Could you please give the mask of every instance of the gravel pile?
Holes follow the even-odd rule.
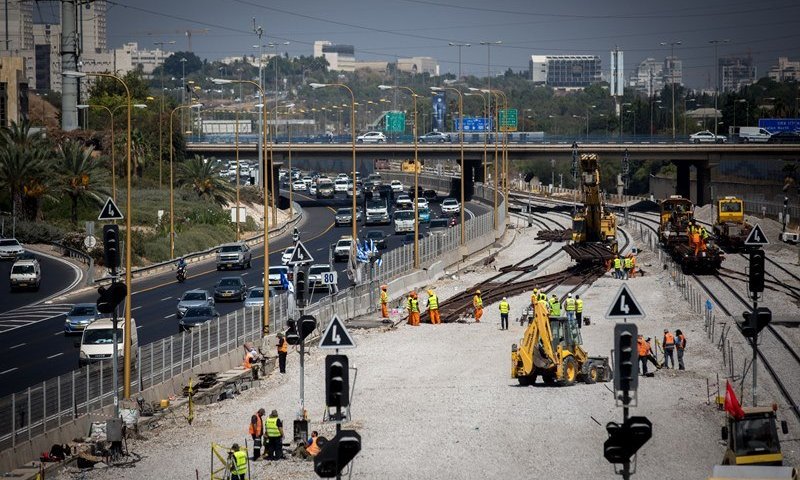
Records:
[[[610,384],[580,385],[565,388],[521,387],[509,376],[511,344],[518,343],[524,328],[515,322],[528,301],[529,292],[511,299],[510,330],[500,332],[497,305],[487,306],[482,324],[401,325],[391,331],[351,330],[358,347],[348,352],[351,367],[358,367],[351,426],[360,432],[364,445],[354,464],[353,479],[480,479],[493,478],[618,479],[602,455],[606,422],[622,420],[622,410],[615,407]],[[722,414],[706,404],[706,381],[721,369],[719,353],[704,337],[702,321],[693,315],[651,253],[643,251],[638,260],[651,274],[626,282],[648,316],[637,322],[641,333],[660,339],[664,328],[681,328],[687,335],[686,371],[658,370],[653,378],[640,378],[639,405],[631,414],[648,416],[654,425],[654,438],[639,452],[636,478],[706,479],[713,465],[721,461],[724,449],[718,442]],[[131,441],[128,448],[143,458],[132,468],[88,472],[87,479],[194,478],[195,469],[208,478],[211,442],[227,445],[245,440],[248,419],[258,408],[277,409],[288,427],[298,406],[298,356],[290,353],[287,375],[273,374],[258,388],[244,392],[235,400],[198,408],[192,427],[177,418],[164,421],[142,441]],[[622,281],[604,277],[583,294],[586,314],[593,322],[581,330],[589,355],[610,355],[614,322],[602,318]],[[314,348],[306,363],[306,402],[311,428],[331,438],[335,426],[321,423],[324,407],[324,351]],[[311,461],[256,462],[254,478],[315,479]],[[497,266],[524,259],[535,246],[535,229],[522,230],[514,243],[526,248],[512,248],[498,254]],[[436,288],[441,298],[493,272],[488,268],[439,283]],[[59,478],[71,478],[64,471]]]

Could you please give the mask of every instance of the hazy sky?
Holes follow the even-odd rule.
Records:
[[[208,29],[208,34],[192,36],[193,49],[199,56],[211,59],[254,52],[251,45],[259,43],[252,31],[252,18],[265,29],[265,41],[292,42],[279,48],[291,55],[311,55],[314,39],[355,45],[356,60],[392,60],[397,56],[431,56],[437,59],[443,72],[458,72],[458,48],[448,46],[448,42],[472,43],[462,49],[462,72],[484,76],[487,71],[487,47],[478,44],[482,41],[502,41],[504,45],[491,48],[492,71],[527,70],[530,54],[595,54],[601,57],[604,70],[609,70],[609,51],[617,45],[624,51],[626,77],[646,56],[663,60],[670,50],[658,43],[681,41],[674,54],[684,61],[684,82],[693,87],[713,86],[714,50],[708,40],[729,39],[731,43],[719,46],[719,55],[750,54],[756,59],[759,76],[763,76],[780,55],[800,60],[800,0],[703,1],[689,0],[656,1],[652,0],[562,0],[556,1],[512,0],[129,0],[111,0],[108,7],[108,35],[110,47],[134,40],[151,49],[153,41],[176,40],[176,49],[187,49],[186,35],[168,32],[190,29]]]

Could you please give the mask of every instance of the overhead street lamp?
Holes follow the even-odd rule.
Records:
[[[170,259],[175,259],[174,248],[175,240],[174,225],[174,173],[173,164],[174,150],[173,141],[174,133],[173,116],[176,111],[184,109],[201,108],[203,104],[194,104],[190,105],[180,105],[172,109],[169,118],[170,150],[169,175],[169,197],[170,219]]]
[[[461,246],[465,245],[466,238],[465,233],[465,173],[464,150],[464,134],[463,99],[462,92],[458,89],[450,87],[434,87],[430,87],[431,90],[436,92],[445,91],[451,91],[456,93],[459,98],[459,126],[460,148],[461,187],[461,216],[460,220],[461,224]]]
[[[488,122],[489,115],[487,97],[491,95],[485,95],[476,88],[469,88],[470,93],[464,93],[464,96],[479,96],[483,100],[484,106],[485,118]],[[486,128],[489,124],[485,124],[484,127],[483,138],[484,142],[483,161],[483,181],[484,187],[487,183],[487,135]],[[497,229],[497,217],[496,213],[497,209],[497,198],[495,195],[494,212],[493,221],[494,225],[493,226],[496,231]]]
[[[263,210],[264,244],[263,250],[265,266],[264,264],[263,282],[265,290],[264,299],[262,334],[266,337],[269,333],[269,280],[268,276],[269,266],[269,253],[268,200],[267,178],[271,179],[271,188],[273,207],[276,207],[274,181],[274,177],[265,155],[262,164],[263,169],[262,173],[263,181]],[[211,80],[218,85],[244,83],[253,85],[258,90],[261,95],[262,101],[265,102],[264,89],[260,84],[251,80],[236,80],[218,79],[216,78]],[[265,143],[267,138],[267,108],[265,103],[262,107],[262,116],[263,128],[261,133]],[[275,210],[273,212],[273,226],[277,224],[277,214]]]
[[[694,98],[684,98],[684,110],[683,108],[684,116],[684,130],[683,134],[685,138],[687,134],[688,113],[688,109],[687,106],[689,102],[696,103],[696,99]]]
[[[664,46],[668,45],[671,47],[670,62],[670,75],[669,75],[671,86],[672,108],[672,130],[673,144],[676,139],[676,128],[675,105],[675,66],[674,47],[682,44],[682,41],[671,41],[669,42],[660,42],[660,45]]]
[[[414,269],[420,268],[419,249],[419,217],[418,194],[419,183],[418,179],[419,173],[418,150],[417,106],[416,100],[418,96],[412,88],[402,86],[378,85],[378,88],[382,90],[402,90],[407,92],[412,96],[413,110],[413,127],[414,157],[414,249]]]
[[[130,90],[127,84],[121,77],[108,73],[92,73],[72,71],[63,71],[62,76],[69,78],[83,78],[87,76],[110,78],[120,82],[125,87],[127,103],[127,166],[126,170],[127,186],[126,209],[125,220],[126,224],[125,255],[125,283],[127,287],[124,310],[125,314],[123,341],[124,371],[123,378],[123,397],[128,400],[130,396],[131,356],[131,297],[132,293],[131,274],[131,253],[132,249],[131,220],[131,130],[132,100]],[[115,397],[119,388],[115,384]],[[116,347],[114,353],[115,357],[117,353]],[[115,372],[117,367],[115,363]]]
[[[509,211],[508,190],[509,186],[508,179],[508,153],[507,149],[508,143],[508,128],[503,129],[504,134],[502,141],[502,159],[501,157],[503,177],[501,185],[503,189],[505,197],[505,223],[509,221],[508,215]],[[504,111],[508,114],[508,102],[506,94],[502,91],[497,89],[484,89],[482,92],[500,96],[503,98]],[[495,130],[498,138],[500,138],[499,108],[497,108],[495,116],[496,122]],[[497,142],[495,142],[495,150],[497,156]],[[497,173],[496,166],[495,167],[495,174]],[[497,191],[495,191],[495,196],[497,195]]]
[[[714,113],[715,120],[714,121],[714,133],[717,134],[718,130],[718,125],[719,123],[717,114],[718,108],[719,86],[719,77],[718,46],[721,44],[726,44],[730,43],[730,39],[715,40],[717,39],[708,41],[709,44],[713,45],[714,51],[714,62],[715,78]]]
[[[458,62],[459,60],[458,78],[459,82],[462,78],[462,72],[461,65],[462,67],[461,57],[461,53],[462,47],[471,47],[471,44],[467,43],[461,43],[449,42],[449,46],[453,46],[458,47]]]

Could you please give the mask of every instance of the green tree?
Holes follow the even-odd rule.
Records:
[[[176,52],[165,59],[164,64],[164,70],[167,74],[180,79],[184,74],[188,76],[192,73],[199,71],[203,68],[203,62],[198,56],[191,52],[180,51],[182,52]],[[182,62],[183,58],[187,61]]]
[[[24,218],[31,220],[38,219],[40,213],[41,199],[47,195],[49,188],[49,177],[47,173],[47,160],[51,154],[48,142],[41,133],[30,133],[31,124],[27,121],[20,123],[13,122],[9,127],[0,130],[0,186],[5,187],[10,194],[13,212],[16,217],[22,214]]]
[[[92,77],[93,83],[89,90],[89,97],[95,99],[99,97],[122,97],[121,103],[126,102],[126,91],[124,86],[118,80],[108,77]],[[149,88],[148,84],[144,79],[140,70],[133,70],[123,75],[122,79],[128,87],[135,104],[137,100],[143,100],[148,96]]]
[[[57,179],[58,190],[70,198],[71,204],[71,221],[76,226],[78,221],[78,205],[81,201],[91,204],[99,205],[102,201],[100,194],[107,193],[105,186],[108,182],[106,171],[93,156],[93,147],[85,147],[81,142],[68,140],[58,147],[58,154],[56,167],[58,180]]]
[[[213,158],[205,159],[196,154],[194,157],[185,161],[178,166],[177,180],[178,186],[190,189],[196,193],[198,197],[215,203],[222,206],[234,198],[234,190],[230,183],[224,180],[219,174],[221,169],[220,164]]]

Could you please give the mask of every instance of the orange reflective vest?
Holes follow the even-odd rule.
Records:
[[[281,338],[281,342],[278,346],[278,352],[283,353],[287,353],[288,351],[288,342],[285,338]]]
[[[257,414],[256,413],[257,421],[255,424],[251,423],[249,428],[249,432],[251,436],[259,437],[263,435],[263,421],[262,417]]]
[[[388,297],[388,293],[382,289],[380,297],[380,302],[383,304],[387,304],[389,299]]]
[[[310,443],[306,449],[306,450],[310,455],[315,456],[319,454],[320,450],[319,446],[317,444],[317,438],[319,437],[312,437]]]
[[[664,341],[663,339],[664,348],[673,348],[675,343],[673,334],[669,332],[668,332],[664,334]]]
[[[678,341],[677,348],[681,350],[685,349],[686,344],[686,340],[684,335],[682,334],[678,336]]]
[[[643,340],[645,339],[638,339],[638,353],[639,357],[644,357],[648,355],[648,348],[647,343]]]
[[[250,369],[252,365],[252,361],[253,357],[251,353],[249,352],[245,355],[244,364],[244,368],[246,369]]]

